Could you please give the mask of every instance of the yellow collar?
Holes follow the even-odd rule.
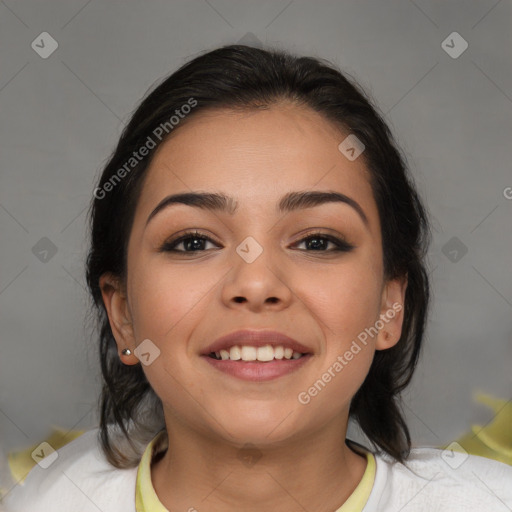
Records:
[[[169,512],[160,501],[154,489],[151,478],[151,464],[154,456],[166,449],[168,440],[166,431],[162,429],[153,439],[146,448],[140,462],[137,473],[136,486],[136,512]],[[370,495],[375,478],[376,466],[374,455],[360,446],[356,445],[360,452],[366,456],[367,460],[367,466],[362,479],[354,491],[343,505],[334,512],[361,512],[363,509]]]
[[[151,478],[151,463],[155,455],[166,448],[167,444],[167,433],[165,429],[159,432],[147,446],[140,461],[137,473],[136,486],[136,512],[169,512],[160,501],[154,489]]]

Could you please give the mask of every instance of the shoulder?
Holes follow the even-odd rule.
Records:
[[[47,467],[42,463],[35,465],[24,481],[8,492],[1,504],[1,510],[7,512],[72,512],[76,511],[85,512],[101,510],[131,512],[135,512],[135,485],[137,468],[123,470],[113,467],[106,459],[101,451],[98,440],[98,429],[93,429],[67,444],[45,459],[55,458]]]
[[[375,510],[381,511],[398,509],[404,512],[411,511],[419,512],[452,511],[510,510],[512,506],[512,467],[500,462],[479,456],[432,448],[414,448],[404,464],[394,461],[387,455],[375,455],[377,466],[375,484],[364,512]]]

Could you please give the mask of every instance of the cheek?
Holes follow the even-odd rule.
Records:
[[[131,284],[131,311],[137,342],[147,337],[159,344],[163,343],[167,337],[178,329],[180,320],[184,318],[193,311],[194,307],[207,292],[209,283],[207,279],[196,278],[187,271],[159,262],[142,262],[131,269],[133,278]]]
[[[319,324],[323,326],[326,339],[331,340],[328,345],[335,345],[337,349],[341,349],[364,329],[375,322],[379,315],[381,298],[381,279],[376,268],[369,261],[358,261],[354,260],[352,264],[342,265],[329,269],[322,275],[309,274],[306,278],[300,279],[304,284],[304,291],[316,316],[322,320]]]
[[[380,281],[376,272],[367,265],[345,266],[329,273],[329,279],[322,280],[323,285],[312,288],[309,282],[310,290],[316,290],[310,295],[314,315],[318,318],[325,340],[323,348],[324,353],[320,355],[321,366],[309,382],[304,382],[299,401],[302,405],[306,403],[311,416],[326,421],[344,407],[348,407],[350,401],[362,384],[367,375],[375,353],[374,338],[367,329],[375,323],[380,311]]]
[[[198,271],[186,266],[176,266],[154,261],[137,263],[132,266],[131,296],[132,318],[136,344],[148,338],[160,349],[160,356],[153,364],[143,367],[144,372],[153,389],[163,402],[179,410],[194,409],[195,405],[190,403],[189,392],[200,396],[202,392],[195,371],[194,362],[187,353],[188,341],[204,314],[205,298],[219,278],[215,279],[215,273]],[[195,411],[196,416],[200,417],[200,411]],[[189,393],[183,393],[183,389],[187,389]]]

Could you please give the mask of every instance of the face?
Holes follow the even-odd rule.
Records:
[[[399,340],[403,314],[395,306],[403,303],[406,284],[398,281],[384,282],[380,220],[362,155],[350,162],[337,147],[346,136],[316,112],[285,103],[268,110],[241,113],[224,110],[200,114],[183,125],[159,148],[149,167],[138,202],[128,246],[127,281],[120,286],[107,274],[101,280],[104,300],[119,350],[141,346],[150,364],[141,365],[152,387],[163,403],[168,430],[176,421],[213,438],[258,443],[270,443],[312,434],[332,422],[346,425],[350,401],[368,373],[375,350],[387,349]],[[300,343],[302,358],[249,362],[213,359],[207,351],[218,338],[242,329],[278,332]],[[173,202],[154,211],[167,196],[186,193],[208,193],[229,196],[225,209]],[[227,345],[228,353],[230,345],[238,345],[248,358],[260,344],[270,344],[275,352],[264,349],[260,354],[279,357],[277,345],[288,346],[276,336],[259,340],[257,336]],[[286,194],[320,192],[343,194],[349,201],[335,200],[289,201],[279,206]],[[121,357],[125,364],[142,364],[134,355]]]

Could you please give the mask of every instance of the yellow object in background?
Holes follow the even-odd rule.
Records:
[[[495,415],[493,420],[485,426],[473,425],[470,431],[460,437],[457,442],[467,453],[481,456],[511,465],[512,465],[512,400],[507,400],[499,399],[483,393],[477,393],[474,398],[478,402],[488,406],[494,410]]]
[[[42,443],[36,443],[28,448],[20,451],[13,451],[8,453],[8,462],[11,473],[16,482],[22,483],[32,468],[37,462],[32,456],[33,451]],[[67,444],[86,432],[85,430],[69,430],[53,426],[51,435],[43,441],[50,445],[55,451]]]

